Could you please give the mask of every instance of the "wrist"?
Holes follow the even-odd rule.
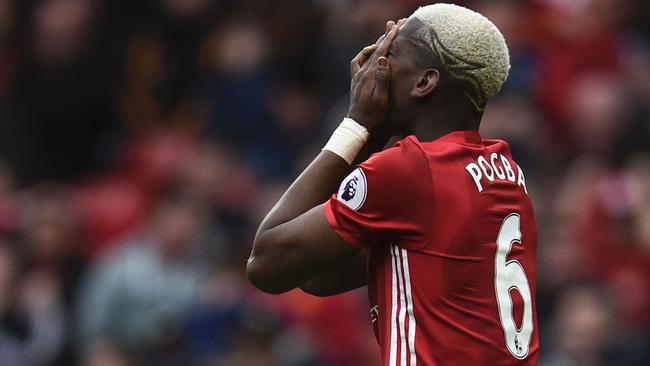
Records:
[[[350,117],[346,117],[333,133],[331,137],[323,149],[331,152],[343,158],[350,166],[354,160],[369,139],[369,131]]]
[[[348,112],[347,116],[343,119],[351,119],[351,120],[365,128],[369,132],[373,129],[366,123],[368,122],[366,117],[364,117],[364,114],[359,112],[356,108],[351,108]]]

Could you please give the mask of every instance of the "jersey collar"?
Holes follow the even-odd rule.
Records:
[[[460,131],[455,131],[442,136],[433,142],[444,142],[465,144],[480,145],[482,142],[482,138],[477,130],[464,130]]]

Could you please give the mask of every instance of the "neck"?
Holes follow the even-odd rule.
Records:
[[[427,110],[417,114],[413,122],[413,133],[421,141],[432,141],[451,132],[463,130],[477,130],[481,119],[482,113],[476,112],[473,108],[465,106],[460,107],[449,107],[443,108],[435,106],[430,106]]]
[[[420,141],[431,141],[454,131],[477,130],[481,121],[482,112],[478,112],[465,96],[454,93],[441,93],[436,97],[431,99],[427,102],[423,103],[418,106],[421,110],[414,114],[415,118],[413,121],[413,132]]]

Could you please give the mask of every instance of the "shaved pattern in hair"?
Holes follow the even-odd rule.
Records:
[[[411,16],[423,23],[423,27],[413,33],[413,42],[430,53],[439,67],[451,79],[466,85],[464,93],[479,112],[485,108],[487,101],[497,93],[507,78],[510,65],[507,46],[501,33],[491,21],[482,15],[469,9],[460,6],[449,4],[436,4],[422,7],[415,11]]]

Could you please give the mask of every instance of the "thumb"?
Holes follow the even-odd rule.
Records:
[[[379,97],[387,97],[389,88],[390,80],[390,70],[387,57],[382,56],[377,59],[377,65],[375,77],[376,83],[374,92],[374,96]]]

